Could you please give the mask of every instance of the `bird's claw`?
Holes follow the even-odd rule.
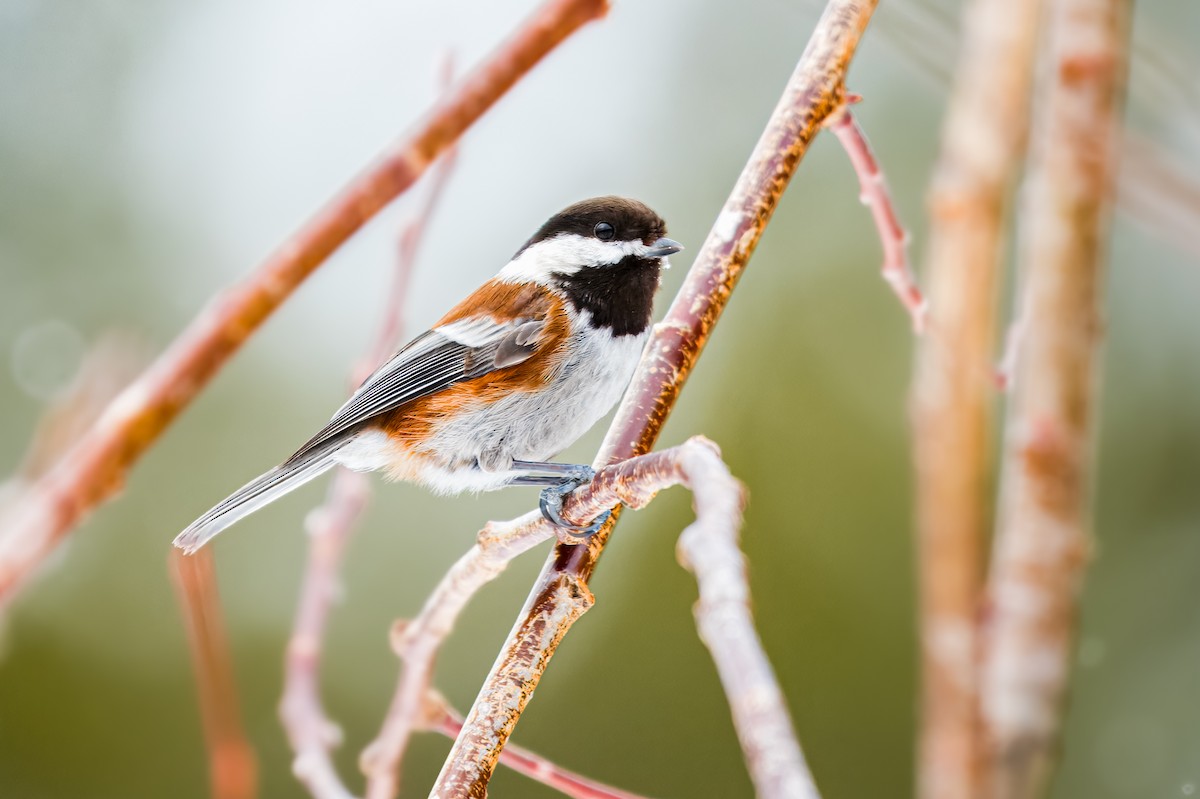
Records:
[[[611,510],[606,510],[586,525],[578,525],[563,519],[561,512],[565,496],[581,486],[591,481],[595,471],[588,468],[588,472],[566,478],[556,485],[545,488],[540,495],[539,506],[543,517],[553,525],[568,532],[577,538],[587,538],[599,530],[611,515]]]

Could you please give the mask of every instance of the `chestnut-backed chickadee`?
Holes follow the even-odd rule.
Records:
[[[540,508],[549,521],[584,535],[596,530],[604,517],[586,526],[571,525],[559,515],[563,496],[592,478],[590,467],[547,462],[583,434],[618,401],[632,375],[649,334],[653,301],[666,258],[682,246],[665,236],[665,222],[643,203],[614,196],[578,202],[549,219],[497,274],[374,372],[321,430],[284,463],[253,480],[192,523],[173,542],[192,553],[226,527],[338,464],[356,470],[384,470],[389,477],[420,483],[441,494],[490,490],[513,485],[544,486]]]

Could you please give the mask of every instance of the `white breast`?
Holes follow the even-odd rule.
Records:
[[[417,466],[417,479],[438,494],[490,490],[504,486],[515,474],[505,467],[513,460],[548,461],[580,437],[614,406],[625,390],[640,357],[648,332],[641,335],[613,336],[609,330],[592,328],[585,317],[573,320],[572,329],[586,331],[577,335],[572,356],[564,361],[551,385],[538,392],[518,392],[436,426],[426,451],[436,458],[420,458],[419,464],[409,461],[409,466]],[[340,452],[339,460],[351,468],[374,469],[396,465],[397,453],[382,433],[368,432]],[[490,470],[477,467],[482,461]]]

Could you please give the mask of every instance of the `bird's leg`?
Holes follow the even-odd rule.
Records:
[[[584,539],[598,531],[611,514],[607,509],[588,525],[577,525],[565,520],[561,515],[564,497],[579,486],[589,483],[596,473],[591,467],[584,465],[547,462],[514,461],[512,465],[513,470],[523,472],[512,479],[509,484],[519,486],[545,486],[540,496],[539,506],[543,516],[554,525],[569,531]]]

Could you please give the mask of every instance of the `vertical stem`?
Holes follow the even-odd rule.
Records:
[[[211,550],[204,550],[192,558],[173,548],[169,556],[170,570],[184,616],[198,692],[198,700],[209,758],[211,796],[215,799],[253,799],[257,794],[257,766],[255,754],[242,726],[228,639],[221,610]]]
[[[983,554],[988,530],[995,332],[1006,210],[1027,141],[1029,96],[1042,0],[973,0],[966,9],[960,55],[942,135],[942,147],[930,194],[930,232],[924,277],[931,298],[927,334],[919,341],[912,397],[920,589],[921,697],[917,792],[921,799],[961,799],[978,795],[981,772],[978,717],[978,647],[976,627],[982,589]]]
[[[1130,0],[1053,0],[1048,55],[1034,114],[1034,142],[1023,222],[1021,298],[1024,328],[1017,354],[1017,385],[1008,422],[994,564],[988,588],[991,616],[986,631],[981,707],[992,759],[989,783],[995,797],[1030,798],[1043,795],[1050,778],[1068,681],[1077,604],[1090,545],[1088,507],[1097,351],[1100,335],[1101,272],[1112,203],[1121,110],[1127,65]]]

